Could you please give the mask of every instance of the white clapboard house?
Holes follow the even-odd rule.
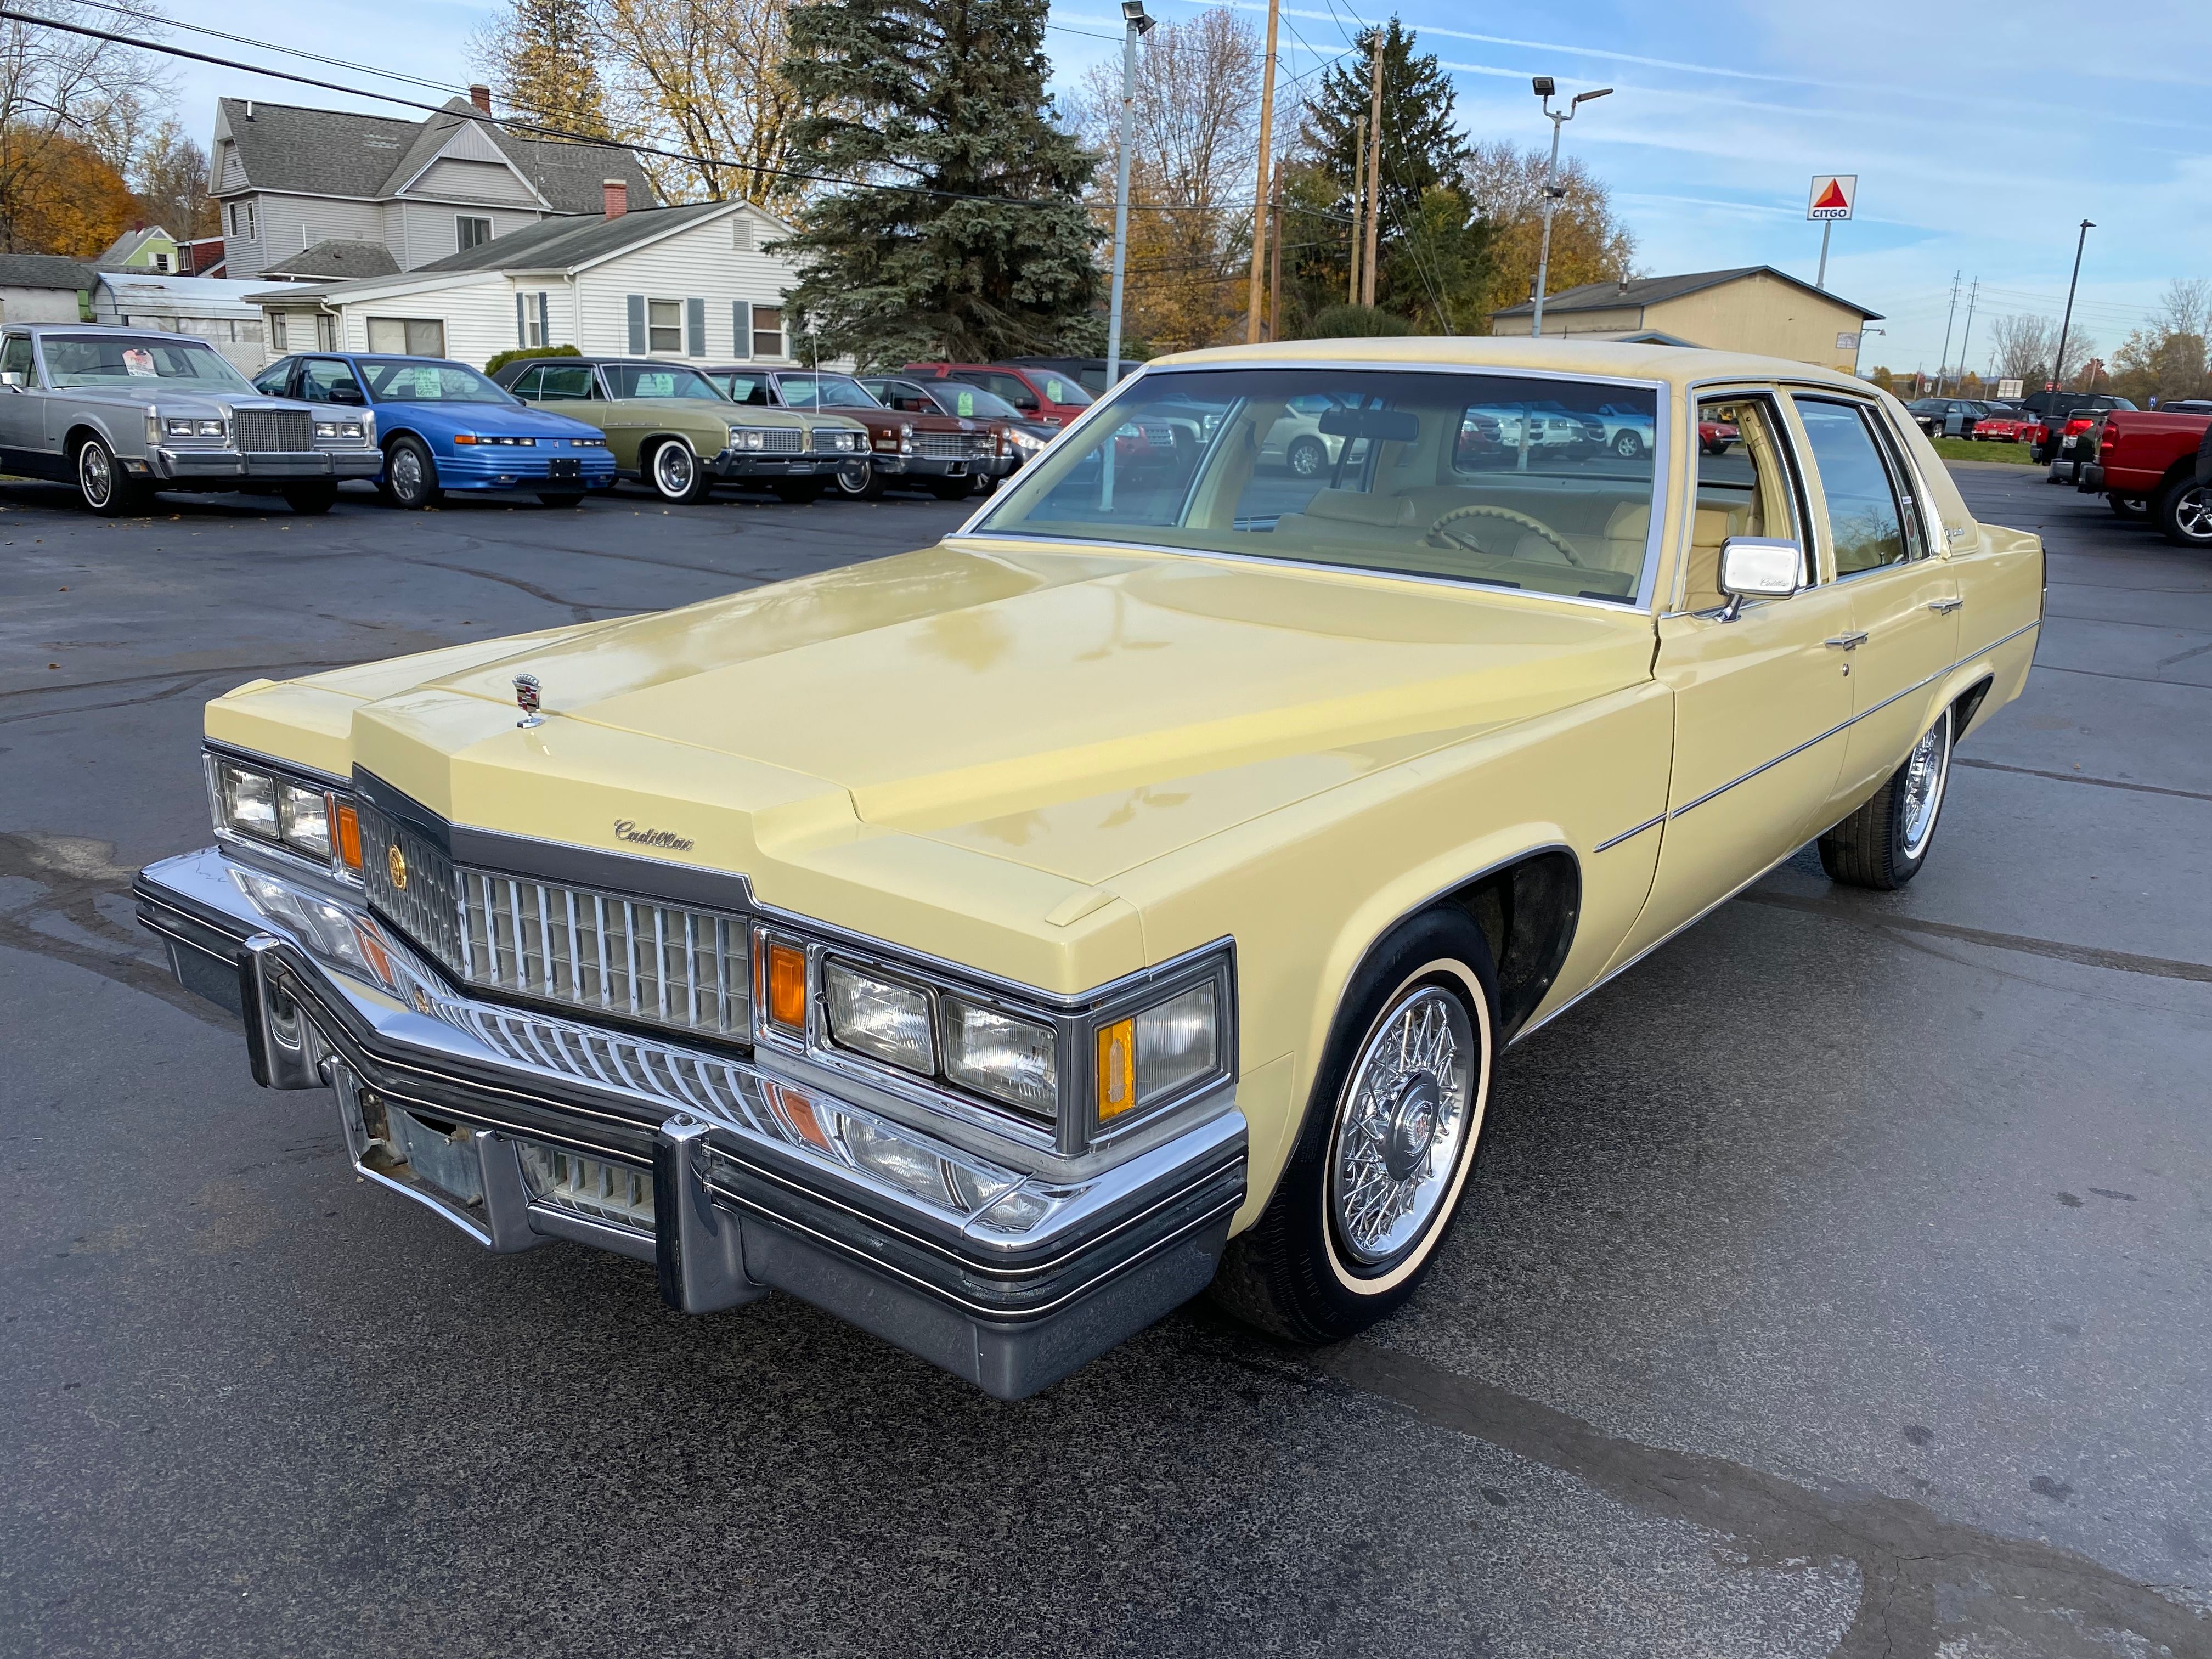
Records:
[[[604,182],[603,211],[592,218],[563,217],[528,224],[411,270],[326,282],[282,282],[251,295],[267,320],[267,349],[271,359],[296,350],[343,349],[443,356],[481,366],[499,351],[518,347],[574,345],[586,354],[631,354],[704,363],[735,361],[790,362],[801,344],[791,337],[784,296],[796,278],[790,261],[763,246],[790,233],[790,225],[755,204],[728,202],[630,210],[623,181]]]

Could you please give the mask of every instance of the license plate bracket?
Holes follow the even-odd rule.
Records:
[[[581,477],[581,462],[578,458],[554,458],[549,460],[549,477],[556,479],[576,479]]]

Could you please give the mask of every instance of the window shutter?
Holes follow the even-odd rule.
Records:
[[[696,359],[707,356],[706,333],[706,303],[703,298],[695,298],[685,301],[686,337],[686,355]]]
[[[647,298],[641,295],[629,295],[628,298],[628,349],[632,355],[643,356],[647,351]]]
[[[515,295],[515,317],[517,333],[517,348],[526,348],[529,344],[526,325],[526,296],[519,290]]]
[[[738,301],[732,303],[733,354],[738,360],[749,360],[752,357],[751,341],[751,307],[750,302]]]
[[[547,290],[539,290],[537,295],[537,301],[539,343],[549,347],[553,343],[550,338],[549,295]]]

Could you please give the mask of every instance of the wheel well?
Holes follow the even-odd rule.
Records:
[[[97,437],[106,442],[104,435],[89,424],[80,424],[69,430],[63,445],[64,454],[73,457],[85,441]]]
[[[1953,700],[1953,744],[1966,734],[1993,684],[1993,677],[1984,677]]]
[[[1499,988],[1501,1040],[1510,1040],[1549,993],[1571,947],[1579,917],[1580,869],[1572,854],[1561,848],[1530,854],[1511,864],[1484,873],[1436,901],[1463,909],[1479,927],[1491,949]]]
[[[2176,460],[2160,479],[2158,486],[2148,494],[2154,498],[2167,486],[2193,479],[2197,459],[2193,452]]]

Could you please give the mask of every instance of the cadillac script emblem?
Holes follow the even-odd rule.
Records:
[[[517,723],[520,728],[531,728],[543,724],[541,714],[540,682],[533,674],[523,673],[514,677],[513,683],[517,704],[526,716]]]
[[[408,883],[408,866],[403,853],[398,845],[395,843],[389,846],[386,860],[387,876],[394,890],[404,891]]]

